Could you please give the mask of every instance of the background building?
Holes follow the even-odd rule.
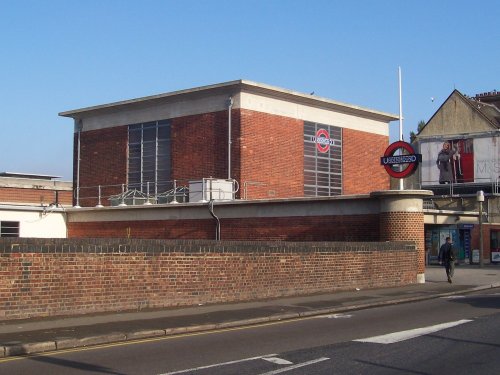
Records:
[[[2,172],[0,176],[0,237],[28,237],[61,238],[66,237],[66,224],[65,207],[71,207],[72,201],[72,186],[71,182],[58,181],[56,176],[39,175],[8,172]]]
[[[447,236],[451,236],[460,250],[460,259],[467,260],[472,259],[474,249],[480,249],[480,233],[478,223],[472,224],[464,215],[471,211],[478,212],[479,206],[476,195],[478,191],[483,191],[485,195],[482,231],[485,260],[500,261],[499,238],[500,234],[500,93],[495,91],[468,97],[458,91],[454,90],[423,128],[417,136],[414,145],[422,155],[422,165],[412,179],[405,180],[405,187],[432,190],[435,196],[426,200],[428,212],[435,212],[434,221],[426,222],[426,249],[431,261],[437,258],[439,246]],[[446,219],[438,220],[440,212],[448,213]]]

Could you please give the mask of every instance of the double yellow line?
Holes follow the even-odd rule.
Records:
[[[182,333],[169,336],[164,336],[145,339],[139,339],[127,341],[83,347],[50,351],[39,353],[0,358],[0,364],[15,361],[28,359],[36,357],[43,357],[62,354],[87,351],[108,348],[132,345],[168,340],[178,339],[188,337],[192,337],[205,335],[244,330],[294,322],[309,319],[316,318],[319,316],[308,316],[276,321],[249,325],[245,326],[226,328],[216,329],[198,332]]]

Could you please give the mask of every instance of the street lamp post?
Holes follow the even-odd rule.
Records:
[[[480,191],[477,191],[476,195],[477,201],[479,205],[479,238],[480,242],[479,249],[479,266],[481,269],[484,265],[483,258],[483,211],[484,193],[481,189]]]

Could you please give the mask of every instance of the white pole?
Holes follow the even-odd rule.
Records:
[[[403,139],[403,123],[402,102],[402,86],[401,71],[401,67],[398,68],[399,76],[399,140],[402,141]],[[404,190],[403,179],[399,179],[399,190]]]
[[[231,146],[232,142],[231,140],[232,114],[233,100],[231,95],[228,100],[228,179],[231,179]]]

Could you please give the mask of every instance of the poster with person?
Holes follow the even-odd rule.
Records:
[[[456,140],[446,139],[442,139],[444,140],[422,143],[422,184],[444,184],[474,182],[474,148],[473,139],[460,139]]]

